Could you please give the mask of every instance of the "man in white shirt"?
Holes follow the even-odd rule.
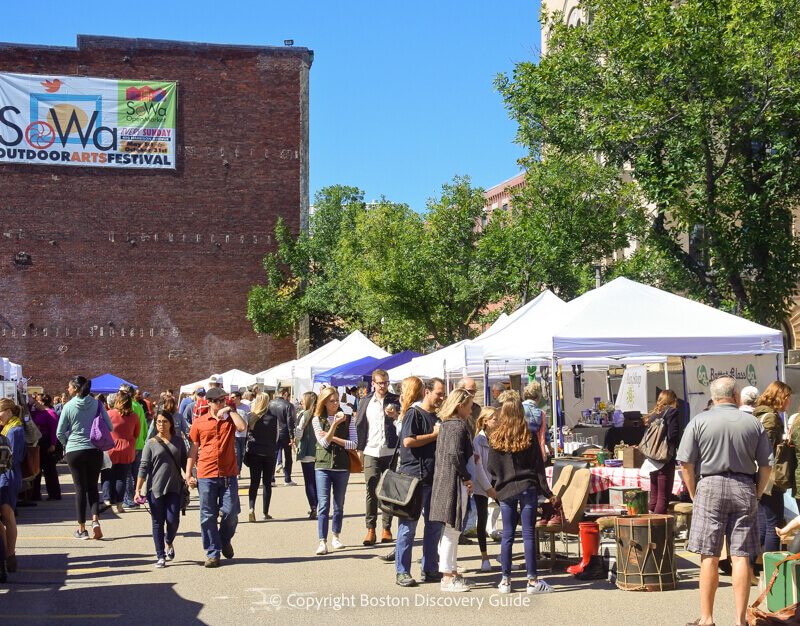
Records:
[[[355,422],[358,439],[357,447],[364,466],[366,493],[366,520],[367,534],[363,544],[367,546],[373,545],[377,542],[376,530],[378,503],[376,489],[382,472],[388,469],[398,440],[395,423],[399,413],[399,396],[389,392],[389,377],[384,369],[376,369],[372,374],[372,385],[374,391],[359,402]],[[392,542],[391,526],[392,516],[383,512],[381,543]]]

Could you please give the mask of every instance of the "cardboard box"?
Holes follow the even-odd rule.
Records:
[[[623,468],[640,468],[644,462],[644,456],[638,448],[627,446],[620,451],[622,452]]]

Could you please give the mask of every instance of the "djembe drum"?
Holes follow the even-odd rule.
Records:
[[[675,590],[677,582],[676,562],[674,553],[675,519],[670,515],[647,514],[635,516],[624,516],[615,518],[615,529],[617,553],[617,587],[626,590],[653,591]]]

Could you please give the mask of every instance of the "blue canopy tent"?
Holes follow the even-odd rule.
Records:
[[[91,393],[113,393],[119,390],[121,384],[127,384],[136,388],[137,386],[109,373],[104,374],[104,375],[91,379]]]
[[[332,383],[332,377],[339,373],[357,365],[361,365],[368,364],[373,361],[378,361],[376,357],[367,356],[357,360],[349,362],[314,375],[314,383],[320,383],[324,382],[337,386],[342,383]]]
[[[353,363],[349,364],[346,368],[330,377],[330,383],[335,386],[348,385],[353,385],[357,384],[363,380],[369,380],[372,374],[375,369],[383,369],[388,370],[404,364],[421,355],[420,353],[408,350],[379,359],[374,359],[370,362],[363,364]]]

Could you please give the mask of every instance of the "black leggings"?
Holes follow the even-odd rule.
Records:
[[[481,553],[487,553],[486,528],[488,517],[488,497],[480,495],[472,494],[475,502],[477,515],[477,536]]]
[[[250,471],[249,502],[249,508],[254,509],[259,487],[263,479],[263,489],[262,493],[263,507],[263,516],[268,514],[272,491],[272,480],[274,475],[276,464],[276,456],[265,456],[247,453],[245,459]]]
[[[99,515],[99,502],[98,483],[103,461],[103,453],[98,449],[94,448],[67,452],[66,458],[73,480],[76,492],[76,504],[77,520],[79,524],[86,524],[86,503],[88,498],[92,516]]]

